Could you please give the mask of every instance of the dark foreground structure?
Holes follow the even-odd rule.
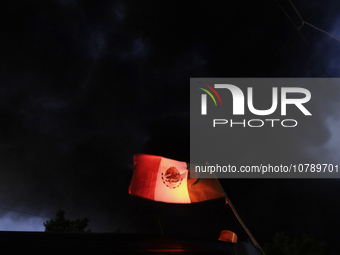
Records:
[[[0,232],[0,250],[1,254],[80,254],[109,254],[113,255],[120,254],[163,254],[167,253],[178,254],[222,254],[226,255],[237,254],[258,254],[256,253],[244,253],[244,247],[240,243],[236,244],[219,241],[184,238],[177,238],[162,236],[135,234],[88,233],[72,233],[58,232],[54,233],[36,232]]]

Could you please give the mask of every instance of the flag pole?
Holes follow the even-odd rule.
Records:
[[[266,255],[254,237],[244,223],[237,212],[231,201],[224,190],[218,179],[217,178],[220,187],[225,197],[226,203],[226,204],[228,203],[235,216],[243,228],[251,239],[254,244],[259,250],[263,255]]]

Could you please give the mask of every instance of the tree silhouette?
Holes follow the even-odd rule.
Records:
[[[267,255],[327,255],[328,253],[327,248],[325,243],[317,241],[316,239],[307,235],[303,235],[300,239],[293,239],[283,232],[279,233],[276,233],[272,238],[271,242],[264,245],[264,250]]]
[[[48,220],[47,221],[43,223],[45,227],[45,232],[55,232],[59,231],[70,232],[90,232],[90,230],[85,230],[88,224],[89,220],[88,218],[85,218],[73,220],[65,219],[65,213],[62,209],[58,209],[56,213],[56,215],[54,219]]]

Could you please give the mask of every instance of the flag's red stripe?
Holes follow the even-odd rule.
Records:
[[[133,177],[130,184],[129,190],[129,194],[149,199],[154,200],[156,181],[159,167],[162,157],[160,156],[142,154],[134,155],[134,172]]]

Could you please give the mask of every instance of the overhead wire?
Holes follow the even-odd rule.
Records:
[[[319,31],[324,33],[332,37],[340,42],[340,39],[333,35],[315,26],[305,21],[304,22],[304,23]]]
[[[294,9],[298,16],[302,22],[302,26],[301,25],[298,29],[302,27],[305,24],[306,24],[315,29],[328,35],[329,36],[330,36],[339,41],[340,41],[340,39],[333,35],[329,33],[324,30],[317,27],[304,20],[293,3],[292,2],[291,0],[289,0],[289,1]],[[285,13],[289,18],[289,16],[285,11]],[[284,9],[280,6],[280,7],[282,10]],[[276,0],[275,1],[278,3]],[[290,19],[291,21],[291,18]]]
[[[316,58],[320,67],[324,73],[325,73],[328,78],[332,78],[331,77],[323,66],[321,61],[319,57],[313,49],[309,43],[301,32],[300,29],[306,24],[317,30],[322,32],[330,36],[339,41],[340,41],[340,39],[321,29],[309,23],[304,20],[291,0],[289,0],[290,3],[295,11],[302,22],[302,25],[299,27],[297,27],[295,23],[289,15],[284,9],[278,2],[277,0],[275,0],[275,1],[281,10],[291,22],[303,40],[308,46],[311,51]],[[333,83],[332,83],[337,90],[340,91],[340,88],[338,87]]]
[[[302,22],[302,26],[304,23],[304,21],[300,14],[297,10],[295,6],[291,1],[292,0],[289,0],[289,1],[293,7],[299,17]]]

